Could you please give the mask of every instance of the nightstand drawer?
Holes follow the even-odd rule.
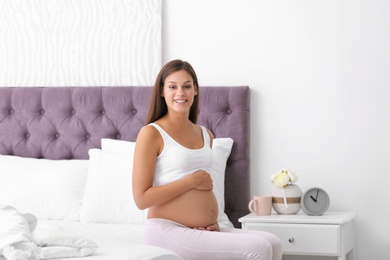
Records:
[[[335,255],[339,255],[340,251],[339,245],[340,241],[340,226],[338,225],[293,224],[281,224],[259,223],[245,223],[245,229],[268,231],[278,236],[282,241],[284,254],[303,254]]]

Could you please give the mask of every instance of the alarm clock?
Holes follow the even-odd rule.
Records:
[[[301,207],[304,212],[309,215],[321,215],[327,211],[329,207],[330,203],[330,200],[329,196],[326,191],[321,188],[315,187],[313,187],[304,192],[304,193],[301,199]]]

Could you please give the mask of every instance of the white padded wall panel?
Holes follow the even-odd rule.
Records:
[[[100,86],[153,85],[156,76],[161,66],[161,0],[32,0],[0,0],[0,86]]]

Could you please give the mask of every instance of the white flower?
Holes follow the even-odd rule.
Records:
[[[292,172],[288,172],[289,178],[290,178],[290,182],[293,183],[297,181],[298,181],[299,177],[298,179],[299,176],[296,174]]]
[[[272,175],[271,176],[271,182],[273,182],[276,187],[282,188],[288,185],[290,185],[298,180],[298,175],[289,171],[289,170],[283,168],[278,172]]]
[[[276,176],[273,182],[277,187],[282,188],[287,185],[290,181],[289,175],[284,171],[283,171],[276,175]]]

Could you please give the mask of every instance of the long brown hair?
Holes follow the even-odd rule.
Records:
[[[158,75],[156,79],[152,93],[149,110],[146,122],[146,125],[155,121],[159,119],[165,115],[168,111],[167,106],[164,99],[161,95],[165,80],[172,73],[177,71],[184,70],[189,73],[193,80],[194,86],[197,90],[197,94],[194,98],[194,100],[190,110],[189,118],[191,122],[196,123],[199,112],[199,86],[196,74],[192,66],[188,62],[180,60],[172,60],[163,66]]]

